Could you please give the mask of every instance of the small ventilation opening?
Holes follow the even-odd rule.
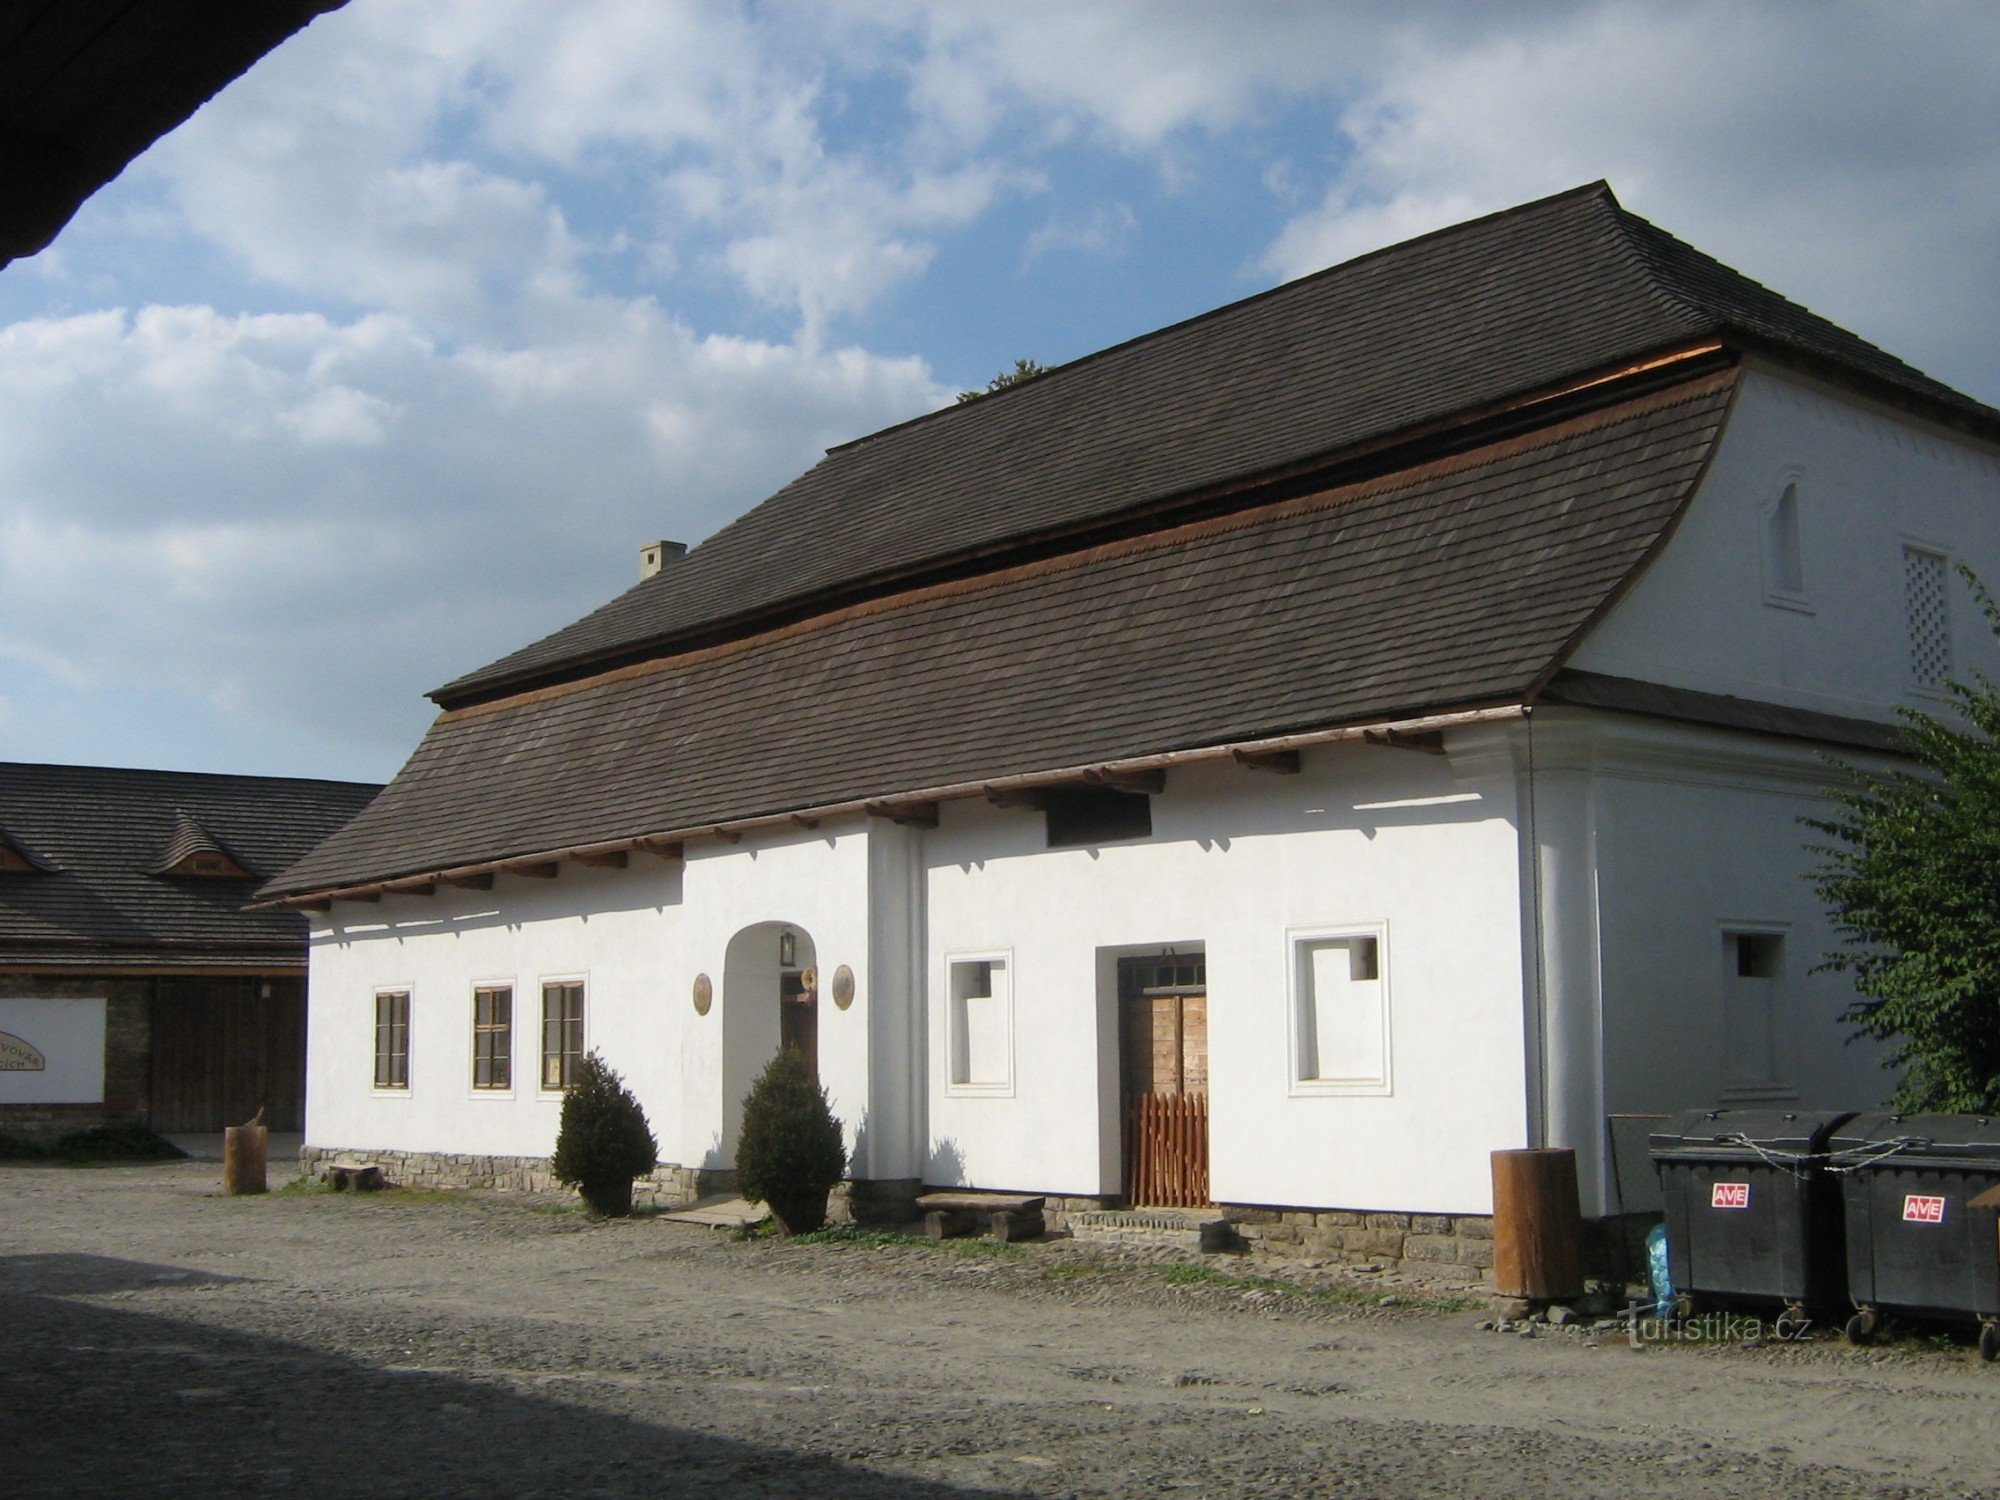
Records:
[[[1902,548],[1905,587],[1906,623],[1911,679],[1918,687],[1941,688],[1947,685],[1952,667],[1948,605],[1946,559],[1942,554],[1913,546]]]
[[[1131,793],[1105,788],[1066,788],[1046,792],[1044,805],[1049,848],[1085,846],[1151,836],[1150,797],[1141,793]]]
[[[1777,934],[1739,933],[1731,936],[1735,951],[1735,972],[1739,978],[1773,979],[1779,977],[1782,966],[1782,936]]]

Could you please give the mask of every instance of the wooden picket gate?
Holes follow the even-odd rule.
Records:
[[[1201,1207],[1209,1202],[1207,1095],[1203,1094],[1143,1094],[1127,1101],[1125,1129],[1125,1157],[1128,1167],[1130,1201],[1136,1205],[1171,1207]]]

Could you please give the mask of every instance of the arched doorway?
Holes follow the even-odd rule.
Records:
[[[796,923],[766,922],[743,928],[729,942],[725,956],[722,991],[724,1103],[723,1157],[732,1165],[740,1132],[743,1099],[761,1071],[782,1045],[799,1049],[816,1075],[818,1006],[816,948],[808,932]]]

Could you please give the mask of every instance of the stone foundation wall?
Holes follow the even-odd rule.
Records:
[[[327,1165],[363,1164],[380,1167],[385,1179],[398,1186],[439,1189],[475,1189],[526,1192],[569,1192],[553,1178],[548,1158],[474,1154],[342,1149],[307,1145],[300,1150],[301,1176],[323,1179]],[[635,1181],[634,1201],[637,1205],[664,1208],[681,1207],[699,1198],[734,1187],[734,1172],[718,1172],[664,1163]]]
[[[1492,1217],[1222,1205],[1221,1213],[1252,1248],[1274,1256],[1376,1265],[1435,1280],[1478,1283],[1489,1279],[1493,1261]]]

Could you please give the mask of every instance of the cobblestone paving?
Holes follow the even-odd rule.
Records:
[[[1073,1245],[752,1242],[655,1220],[594,1224],[561,1204],[491,1196],[279,1194],[235,1201],[215,1196],[212,1163],[90,1170],[0,1167],[0,1495],[925,1495],[1782,1496],[1845,1497],[1999,1493],[2000,1375],[1961,1348],[1855,1353],[1827,1341],[1800,1348],[1631,1348],[1610,1335],[1503,1336],[1475,1330],[1488,1311],[1368,1277],[1118,1261]]]

